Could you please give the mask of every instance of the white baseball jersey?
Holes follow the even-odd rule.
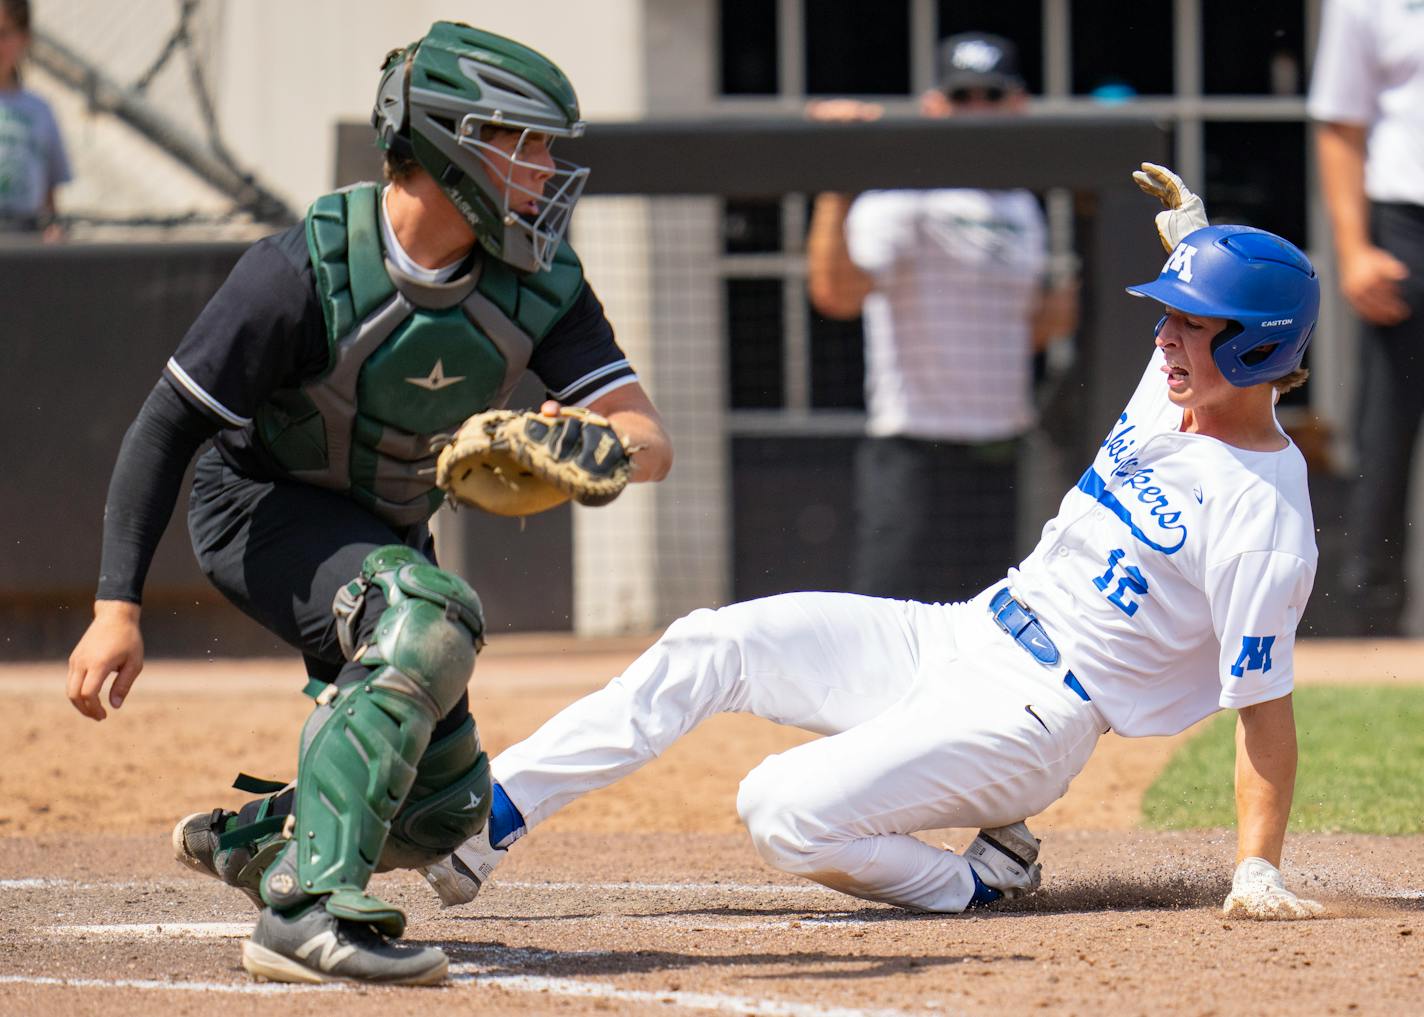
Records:
[[[1091,467],[1062,501],[1058,515],[1046,525],[1037,548],[1009,577],[1016,594],[1038,615],[1067,662],[1115,731],[1126,736],[1169,734],[1182,730],[1221,707],[1238,708],[1278,698],[1292,690],[1294,634],[1312,587],[1317,558],[1304,458],[1292,442],[1277,452],[1245,451],[1209,437],[1181,432],[1182,411],[1169,401],[1158,351],[1128,405],[1103,442]]]
[[[1003,440],[1023,433],[1031,425],[1031,321],[1046,263],[1046,225],[1036,199],[1029,191],[935,190],[870,191],[855,199],[844,226],[850,257],[875,283],[864,304],[868,433],[970,442]]]

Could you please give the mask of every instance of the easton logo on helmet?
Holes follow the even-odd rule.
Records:
[[[1192,266],[1192,259],[1197,252],[1197,248],[1181,241],[1171,255],[1163,268],[1163,273],[1174,271],[1182,282],[1189,282],[1193,279]]]
[[[1294,319],[1292,318],[1282,318],[1284,319],[1279,319],[1261,322],[1261,327],[1271,327],[1289,325],[1293,323]]]

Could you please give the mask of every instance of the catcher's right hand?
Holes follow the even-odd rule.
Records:
[[[1155,215],[1157,231],[1165,250],[1171,253],[1187,235],[1209,224],[1201,198],[1191,191],[1177,174],[1163,166],[1143,162],[1140,170],[1133,173],[1133,179],[1141,190],[1161,201],[1167,210]]]
[[[562,407],[553,416],[531,411],[488,410],[470,417],[438,455],[435,481],[454,501],[505,516],[525,516],[550,509],[570,499],[587,506],[601,506],[615,499],[632,477],[631,453],[606,419],[584,408]]]
[[[1241,918],[1257,920],[1294,920],[1314,918],[1324,913],[1324,907],[1318,902],[1299,897],[1285,888],[1283,878],[1278,869],[1267,860],[1257,857],[1249,857],[1242,860],[1235,870],[1231,892],[1223,904],[1223,916],[1230,918]]]

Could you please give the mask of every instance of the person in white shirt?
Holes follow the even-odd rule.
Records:
[[[1286,890],[1279,870],[1298,757],[1292,705],[1294,634],[1312,587],[1317,558],[1304,458],[1274,417],[1277,394],[1305,380],[1300,364],[1316,323],[1320,283],[1306,255],[1279,236],[1245,226],[1208,226],[1200,202],[1170,170],[1145,165],[1138,182],[1169,205],[1157,224],[1171,255],[1155,280],[1128,290],[1165,306],[1142,379],[1031,555],[968,602],[927,604],[838,593],[794,593],[686,615],[607,687],[576,702],[493,760],[494,801],[486,830],[426,874],[447,905],[469,901],[518,837],[576,798],[633,772],[714,712],[745,712],[826,736],[763,760],[742,782],[736,805],[759,855],[771,865],[852,895],[923,911],[951,913],[1030,892],[1040,886],[1039,843],[1023,822],[1063,795],[1105,731],[1137,736],[1177,733],[1222,708],[1239,711],[1237,866],[1226,914],[1259,919],[1311,917],[1323,908]],[[915,839],[917,830],[981,827],[964,856]]]
[[[1364,323],[1357,392],[1356,481],[1348,509],[1351,553],[1344,576],[1358,615],[1354,628],[1361,635],[1399,635],[1405,607],[1409,488],[1419,426],[1424,414],[1424,5],[1414,0],[1326,0],[1308,108],[1317,125],[1316,139],[1322,187],[1333,230],[1341,292]]]
[[[818,194],[807,236],[808,293],[817,312],[836,320],[863,316],[867,431],[855,459],[856,541],[849,589],[872,596],[939,601],[967,598],[995,576],[1017,552],[1017,443],[1033,424],[1032,369],[1034,356],[1076,326],[1076,287],[1044,288],[1048,260],[1046,224],[1036,196],[1026,190],[937,189]],[[1027,100],[1012,41],[977,31],[951,36],[941,43],[939,86],[920,97],[921,114],[936,119],[964,115],[1006,116],[1024,111]],[[807,116],[824,121],[876,119],[882,107],[850,98],[811,102]]]

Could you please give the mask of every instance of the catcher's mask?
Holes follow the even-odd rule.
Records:
[[[560,69],[540,53],[509,39],[456,22],[437,21],[423,39],[387,55],[371,119],[380,147],[412,158],[433,177],[475,230],[483,247],[493,256],[524,272],[550,268],[589,173],[587,168],[556,159],[540,194],[516,185],[513,178],[516,169],[549,169],[524,157],[531,135],[542,134],[551,145],[556,138],[580,136],[585,128],[572,85]],[[512,154],[481,136],[485,127],[521,132]],[[527,215],[515,210],[532,198],[538,202],[537,211]]]
[[[1319,278],[1307,256],[1289,241],[1269,232],[1245,226],[1227,225],[1201,228],[1188,235],[1175,247],[1156,280],[1128,288],[1128,293],[1153,299],[1184,313],[1227,319],[1229,323],[1212,342],[1213,360],[1229,383],[1242,387],[1273,381],[1299,368],[1316,326],[1320,296]]]

